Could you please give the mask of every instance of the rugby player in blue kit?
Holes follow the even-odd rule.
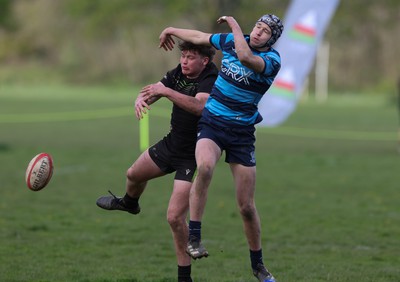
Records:
[[[175,44],[174,37],[197,44],[207,44],[221,50],[223,56],[218,77],[207,101],[198,125],[197,142],[195,151],[198,172],[190,192],[190,209],[189,238],[186,252],[195,259],[208,256],[208,252],[201,242],[201,222],[207,199],[207,193],[216,164],[220,158],[223,151],[225,151],[225,162],[229,163],[235,184],[237,202],[243,222],[244,231],[250,251],[251,266],[255,277],[260,281],[265,282],[275,281],[273,276],[264,265],[262,256],[260,219],[256,208],[254,200],[256,177],[255,140],[255,125],[262,120],[257,107],[259,102],[273,82],[281,66],[280,54],[271,46],[278,40],[283,30],[283,24],[277,16],[270,14],[266,14],[257,20],[253,29],[249,35],[244,35],[238,23],[232,16],[222,16],[216,21],[220,24],[225,23],[231,28],[231,33],[212,34],[195,30],[170,27],[164,29],[160,35],[160,47],[167,51],[173,49]]]

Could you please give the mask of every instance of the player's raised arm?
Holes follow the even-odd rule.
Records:
[[[229,16],[221,16],[217,21],[218,24],[227,23],[231,29],[234,36],[235,44],[235,50],[237,54],[238,58],[242,64],[252,69],[257,72],[262,72],[264,68],[265,64],[263,59],[259,56],[254,55],[245,39],[241,28],[237,22],[233,17]]]
[[[159,39],[160,41],[159,48],[162,48],[167,51],[173,49],[175,42],[172,37],[172,35],[184,41],[187,41],[199,45],[210,45],[209,39],[211,35],[210,33],[205,33],[200,31],[188,29],[183,29],[171,27],[167,27],[169,28],[164,29],[160,35]]]

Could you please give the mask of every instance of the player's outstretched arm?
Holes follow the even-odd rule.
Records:
[[[160,41],[159,48],[163,48],[166,51],[174,49],[175,42],[172,36],[174,36],[184,41],[190,42],[194,44],[203,45],[210,45],[209,39],[211,35],[210,33],[205,33],[200,31],[188,29],[183,29],[171,27],[168,27],[161,32],[159,39]]]

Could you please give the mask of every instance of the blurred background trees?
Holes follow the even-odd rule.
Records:
[[[221,15],[234,15],[245,32],[249,32],[257,19],[263,14],[271,12],[283,18],[290,0],[190,0],[95,0],[0,0],[0,83],[101,83],[136,83],[141,84],[160,79],[164,72],[177,64],[179,56],[177,51],[168,53],[158,48],[158,37],[163,28],[170,26],[199,29],[210,32],[229,31],[225,26],[216,26],[216,19]],[[341,2],[326,35],[326,39],[330,44],[329,87],[335,91],[367,91],[381,93],[393,91],[400,75],[400,2],[396,0],[354,0]]]

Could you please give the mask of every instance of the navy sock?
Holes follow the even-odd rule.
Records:
[[[185,266],[179,266],[178,264],[178,282],[192,282],[191,275],[191,265]]]
[[[257,269],[257,265],[259,264],[263,264],[262,251],[262,249],[255,251],[250,250],[250,253],[251,265],[253,269]]]
[[[199,221],[194,221],[190,220],[189,223],[189,236],[193,236],[197,238],[199,240],[201,240],[201,222]]]
[[[132,208],[136,208],[138,206],[138,202],[139,198],[133,198],[131,197],[126,193],[123,198],[123,203],[124,203],[126,207]]]

